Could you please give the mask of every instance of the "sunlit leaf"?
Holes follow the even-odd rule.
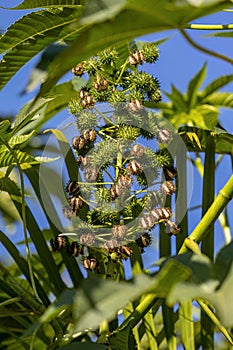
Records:
[[[81,1],[79,0],[24,0],[21,4],[11,9],[18,10],[26,9],[41,8],[53,8],[60,7],[58,8],[65,7],[77,7],[77,5],[81,5]]]
[[[209,84],[202,90],[200,94],[201,100],[203,100],[215,92],[219,89],[231,82],[233,81],[233,76],[232,74],[230,75],[225,75],[218,78],[213,81]]]
[[[204,64],[202,68],[199,71],[191,80],[189,83],[187,93],[187,101],[190,108],[191,108],[194,106],[195,106],[197,99],[197,94],[198,90],[203,82],[205,78],[206,74],[206,64]]]

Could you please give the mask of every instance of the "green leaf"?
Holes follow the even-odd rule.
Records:
[[[16,145],[18,149],[19,148],[18,145],[21,148],[25,147],[30,140],[33,136],[35,133],[33,130],[30,134],[24,135],[19,135],[11,137],[8,143],[9,143],[10,147],[13,148],[14,148]]]
[[[34,157],[26,153],[19,150],[14,150],[14,153],[10,152],[8,148],[5,146],[0,146],[0,167],[3,167],[17,164],[15,159],[16,157],[20,165],[25,163],[30,164],[34,164],[38,163]]]
[[[60,7],[58,8],[65,7],[73,7],[77,8],[78,5],[81,5],[81,1],[79,0],[24,0],[21,4],[11,9],[16,10],[30,9],[37,8],[53,8]]]
[[[187,93],[187,98],[188,104],[190,108],[194,107],[197,101],[197,94],[198,90],[203,82],[206,76],[206,64],[204,64],[202,68],[199,71],[193,78],[189,83]]]
[[[122,330],[114,332],[108,337],[109,343],[111,347],[112,350],[131,350],[136,349],[136,342],[131,328],[128,326]]]
[[[166,93],[166,94],[171,100],[173,104],[173,110],[176,111],[186,111],[188,107],[184,97],[180,91],[172,84],[172,91],[169,95],[169,93]]]
[[[233,76],[232,74],[230,75],[225,75],[220,77],[213,81],[209,84],[202,90],[200,94],[201,100],[205,100],[204,99],[209,97],[212,93],[216,92],[216,91],[229,83],[233,81]]]
[[[114,0],[88,0],[84,8],[84,10],[81,20],[80,18],[80,22],[82,25],[91,24],[102,22],[111,18],[117,15],[125,6],[127,2],[127,0],[118,0],[117,2]]]
[[[233,36],[233,31],[228,31],[230,30],[224,31],[222,30],[217,32],[209,34],[208,35],[208,36],[219,37],[232,38]]]
[[[93,277],[89,278],[82,283],[81,288],[77,293],[74,299],[74,317],[75,319],[74,332],[78,332],[87,329],[96,329],[103,320],[110,320],[117,314],[118,310],[127,305],[129,301],[136,298],[151,288],[153,284],[153,280],[145,275],[141,275],[136,277],[133,283],[129,282],[122,282],[118,283],[108,280],[103,280]]]
[[[168,8],[166,0],[162,0],[158,2],[154,0],[147,1],[146,6],[141,0],[130,0],[117,16],[100,23],[96,23],[90,26],[85,27],[78,37],[72,41],[71,45],[54,60],[50,65],[48,78],[41,88],[40,95],[46,93],[71,67],[102,50],[112,46],[117,46],[118,44],[132,40],[136,37],[150,33],[168,29],[172,29],[179,28],[194,19],[216,11],[227,6],[227,3],[218,2],[205,4],[198,8],[189,6],[186,1],[179,1],[179,7],[176,6],[174,2],[170,3]],[[156,8],[155,12],[150,10]],[[78,31],[78,24],[76,28]]]
[[[97,344],[98,343],[84,342],[75,342],[73,343],[60,348],[60,350],[95,350],[107,350],[109,349],[107,345]]]
[[[10,121],[8,120],[4,120],[0,122],[0,136],[5,138],[7,133],[8,132],[9,132],[11,125]]]
[[[210,104],[214,106],[218,106],[230,108],[233,108],[233,93],[225,92],[217,92],[213,93],[205,99],[205,103],[206,103]]]
[[[32,58],[50,44],[59,40],[68,40],[70,35],[74,33],[77,35],[79,30],[76,26],[72,27],[71,24],[76,23],[80,15],[81,11],[80,9],[75,10],[67,8],[62,10],[58,10],[54,13],[47,11],[43,11],[33,12],[23,17],[11,26],[7,31],[0,39],[0,46],[1,48],[0,53],[6,52],[0,66],[0,89],[4,87],[7,83],[20,68]],[[13,66],[11,62],[15,62]]]

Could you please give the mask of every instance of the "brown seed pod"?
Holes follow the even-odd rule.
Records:
[[[160,129],[157,134],[157,138],[160,143],[165,144],[169,144],[173,137],[173,134],[169,129],[165,128],[164,129]]]
[[[107,250],[106,251],[110,254],[116,251],[118,246],[119,246],[119,244],[117,240],[115,239],[109,239],[111,240],[106,240],[103,247],[105,247],[103,248]]]
[[[118,254],[120,258],[126,260],[131,256],[133,252],[132,248],[126,245],[123,245],[119,247],[117,251]]]
[[[118,196],[116,188],[116,184],[114,184],[112,185],[111,186],[109,190],[110,194],[112,200],[116,199]]]
[[[79,150],[83,149],[83,148],[85,145],[85,141],[83,137],[81,136],[77,136],[73,138],[72,141],[72,146],[75,150],[79,151]]]
[[[166,226],[166,233],[170,236],[178,234],[181,230],[181,229],[176,223],[169,220],[167,220],[165,224]]]
[[[148,233],[144,233],[144,234],[137,239],[136,238],[136,243],[140,248],[144,249],[144,248],[149,246],[151,244],[152,240],[152,236]]]
[[[99,78],[101,79],[99,79],[94,82],[94,87],[96,91],[101,92],[107,89],[108,85],[108,81],[102,77]]]
[[[65,190],[69,195],[73,195],[73,196],[81,194],[80,193],[80,189],[79,185],[77,181],[69,180],[66,185]]]
[[[118,177],[117,181],[118,185],[122,187],[129,188],[131,187],[133,181],[130,175],[122,175]]]
[[[138,144],[135,144],[132,148],[132,152],[131,150],[132,155],[136,158],[140,158],[144,153],[144,147]]]
[[[70,197],[68,201],[71,208],[75,214],[77,214],[79,210],[83,205],[83,202],[81,198],[77,196]]]
[[[143,63],[144,57],[141,51],[138,50],[134,53],[130,53],[130,55],[128,59],[130,64],[131,65],[136,66]]]
[[[171,180],[175,178],[177,174],[177,169],[173,166],[164,166],[163,169],[164,174],[165,178],[167,181]]]
[[[139,223],[142,229],[147,231],[148,230],[152,229],[155,224],[155,220],[153,216],[154,215],[150,215],[146,216],[143,216],[139,218]]]
[[[142,166],[135,160],[131,160],[128,165],[128,169],[129,171],[132,175],[136,175],[142,172]]]
[[[88,255],[90,256],[84,257],[83,261],[83,265],[86,270],[95,270],[98,266],[99,265],[97,259],[92,255]]]
[[[71,219],[73,217],[74,213],[71,207],[67,205],[63,207],[63,212],[64,216],[68,219]]]
[[[89,95],[85,96],[81,101],[81,106],[84,108],[92,108],[94,106],[95,102],[93,96]]]
[[[67,246],[67,254],[70,256],[78,257],[80,252],[80,248],[77,242],[75,241],[72,242],[72,243]]]
[[[124,238],[126,234],[128,229],[126,225],[115,225],[114,227],[113,225],[112,231],[113,237],[118,240],[120,240],[124,239]]]
[[[97,136],[96,130],[92,129],[89,131],[89,133],[90,141],[93,142],[96,140],[96,136]]]
[[[132,99],[128,104],[128,108],[130,112],[135,113],[136,113],[140,110],[142,109],[142,101],[137,99]]]
[[[82,76],[84,72],[84,67],[83,63],[80,63],[78,64],[74,67],[72,69],[72,73],[77,76]]]
[[[161,220],[169,219],[171,217],[172,213],[171,209],[168,207],[164,208],[156,208],[154,209],[150,212],[152,216],[153,216],[155,221],[157,222]]]
[[[86,166],[87,167],[89,165],[91,160],[90,157],[86,157],[80,156],[77,158],[77,163],[81,170],[84,170]]]
[[[161,184],[161,192],[169,196],[171,196],[174,192],[175,194],[176,188],[176,187],[174,183],[172,182],[174,181],[166,181]]]
[[[81,99],[85,99],[89,94],[87,89],[83,88],[85,89],[81,89],[79,93],[79,95]]]
[[[84,170],[85,170],[84,176],[87,181],[92,182],[96,180],[98,176],[98,171],[97,169],[90,166],[86,166]]]
[[[65,237],[61,236],[56,236],[56,237],[51,239],[50,242],[51,247],[54,252],[59,252],[65,248],[67,243],[67,241]]]
[[[87,246],[92,246],[94,242],[95,238],[95,236],[91,233],[85,233],[81,235],[80,238],[80,244]]]

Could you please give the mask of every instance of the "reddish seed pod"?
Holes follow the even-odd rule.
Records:
[[[181,230],[181,229],[176,223],[169,220],[167,220],[166,223],[166,233],[170,236],[178,234]]]
[[[157,134],[157,138],[160,143],[165,144],[169,144],[173,137],[173,134],[169,129],[165,128],[160,130],[159,130]]]
[[[132,248],[126,245],[123,245],[119,247],[117,251],[117,252],[121,259],[127,260],[132,254],[133,253]]]
[[[137,158],[141,157],[144,153],[144,147],[140,146],[142,145],[136,144],[132,147],[132,151],[131,152],[134,157]]]
[[[93,129],[89,131],[89,133],[90,141],[93,142],[96,140],[96,134],[97,136],[96,131],[96,130]]]
[[[106,240],[104,244],[104,247],[109,254],[110,254],[116,251],[118,246],[119,246],[119,244],[117,240],[115,239],[109,239],[111,240]]]
[[[86,270],[95,270],[98,266],[98,262],[96,258],[92,255],[90,255],[86,257],[83,260],[83,265]]]
[[[99,80],[94,82],[94,88],[99,92],[101,92],[107,89],[108,85],[108,81],[102,77]]]
[[[136,243],[139,247],[143,248],[148,247],[151,243],[152,242],[152,238],[150,234],[148,233],[146,233],[144,234],[137,239],[136,238]]]
[[[78,64],[74,67],[72,69],[72,73],[77,76],[82,76],[84,72],[84,68],[83,63],[80,63]]]
[[[120,240],[124,239],[125,236],[127,232],[127,226],[125,225],[114,225],[112,229],[112,233],[115,239]]]
[[[80,193],[80,189],[79,185],[77,181],[69,180],[67,184],[66,183],[65,191],[70,195],[79,195]]]
[[[55,252],[59,252],[64,249],[64,246],[65,248],[67,242],[65,238],[66,237],[60,236],[56,236],[53,240],[53,238],[50,240],[50,244],[53,251]]]
[[[83,202],[81,198],[79,197],[73,196],[73,197],[69,199],[69,202],[70,206],[75,214],[77,214],[79,210],[83,205]]]

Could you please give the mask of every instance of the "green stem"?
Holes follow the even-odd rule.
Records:
[[[202,219],[193,231],[189,237],[189,239],[191,239],[197,242],[198,243],[202,240],[203,240],[210,225],[214,223],[220,214],[232,198],[233,194],[233,174],[225,185],[220,191],[212,205],[209,208]],[[180,250],[179,249],[179,254],[185,253],[188,250],[186,246],[186,243],[184,242]]]
[[[180,32],[185,39],[195,48],[207,54],[216,58],[218,58],[225,61],[226,62],[231,64],[232,66],[233,64],[233,59],[230,58],[217,52],[213,51],[202,46],[198,44],[186,33],[184,29],[180,29]]]
[[[188,29],[203,30],[232,30],[233,28],[233,24],[188,24],[184,26],[186,27],[184,28]]]

